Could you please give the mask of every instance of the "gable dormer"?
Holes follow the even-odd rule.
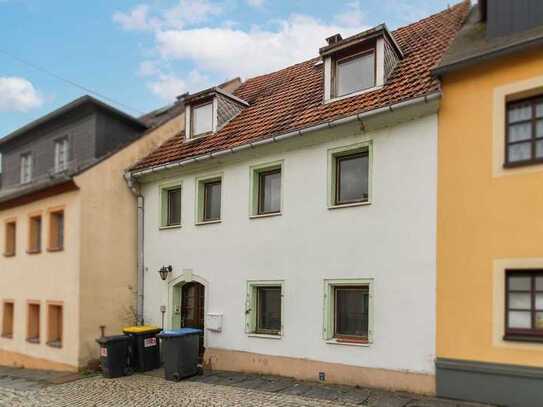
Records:
[[[242,111],[246,107],[250,105],[247,102],[231,94],[219,87],[214,87],[209,89],[190,95],[184,97],[185,109],[185,134],[186,140],[194,139],[206,136],[217,132]]]
[[[398,63],[403,57],[403,53],[385,25],[382,24],[371,29],[345,39],[343,39],[339,33],[327,38],[328,45],[319,49],[324,65],[324,102],[328,102],[349,97],[380,88],[384,85]]]

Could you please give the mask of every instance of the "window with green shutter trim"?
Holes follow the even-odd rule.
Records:
[[[281,337],[283,328],[283,313],[284,307],[283,300],[284,298],[283,281],[275,281],[248,281],[247,286],[246,313],[246,332],[250,334]]]
[[[181,217],[182,199],[182,188],[180,180],[174,180],[164,183],[159,186],[160,202],[160,228],[173,228],[181,226],[182,216]]]

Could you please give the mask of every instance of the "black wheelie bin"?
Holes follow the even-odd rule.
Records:
[[[165,373],[165,380],[177,381],[195,375],[199,373],[198,360],[199,362],[199,350],[200,342],[199,337],[203,330],[190,328],[183,328],[175,330],[167,330],[157,335],[162,342]]]

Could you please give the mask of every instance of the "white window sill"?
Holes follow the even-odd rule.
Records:
[[[278,340],[282,339],[282,335],[281,334],[277,335],[263,334],[249,333],[248,336],[250,337],[266,339],[271,339]]]
[[[165,230],[178,229],[182,227],[182,225],[172,225],[168,226],[161,226],[160,225],[159,230]]]
[[[255,219],[271,217],[281,216],[282,214],[281,212],[278,212],[274,213],[270,213],[254,215],[250,215],[250,219]]]
[[[375,91],[383,88],[382,84],[381,86],[376,86],[366,89],[358,91],[352,93],[337,97],[331,98],[327,100],[324,101],[324,104],[327,104],[346,99],[358,96],[367,93]]]
[[[329,205],[328,208],[329,210],[336,209],[352,207],[364,206],[371,205],[371,201],[365,201],[363,202],[358,202],[345,204],[337,205]]]
[[[364,343],[354,342],[343,341],[339,341],[335,339],[330,339],[325,341],[327,344],[338,345],[346,346],[359,347],[369,347],[371,346],[371,342]]]
[[[214,220],[212,221],[206,221],[198,222],[194,225],[199,226],[213,224],[217,224],[222,222],[222,220]]]

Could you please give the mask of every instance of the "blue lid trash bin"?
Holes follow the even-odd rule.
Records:
[[[104,377],[109,378],[115,378],[129,375],[133,373],[131,358],[132,350],[131,351],[132,339],[126,335],[117,335],[115,336],[107,336],[96,339],[96,341],[100,346],[100,363],[102,371]]]
[[[200,329],[186,328],[172,330],[166,330],[157,335],[161,342],[164,360],[165,380],[178,381],[182,379],[196,375],[200,372],[198,367],[199,355],[199,348],[200,344],[199,337],[202,332]]]

